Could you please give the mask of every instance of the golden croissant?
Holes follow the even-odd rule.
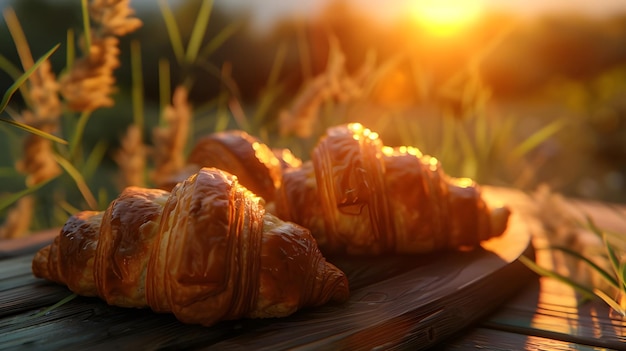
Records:
[[[283,219],[303,225],[311,230],[323,252],[373,255],[391,253],[423,253],[446,249],[456,249],[476,246],[483,241],[501,234],[505,231],[510,213],[507,207],[490,208],[482,197],[480,188],[472,179],[447,177],[436,158],[424,155],[416,148],[404,146],[394,148],[384,146],[378,135],[357,122],[329,128],[313,150],[311,161],[299,168],[286,171],[276,196],[275,213]]]
[[[436,158],[424,155],[416,148],[405,146],[392,148],[384,146],[378,135],[357,122],[329,128],[313,150],[310,160],[298,166],[280,168],[281,181],[264,181],[275,185],[275,194],[266,198],[273,203],[270,207],[279,218],[297,223],[311,230],[322,252],[375,255],[390,253],[420,253],[477,246],[482,241],[500,235],[505,231],[510,213],[507,207],[490,208],[481,195],[480,187],[471,179],[447,177]],[[260,162],[258,156],[252,159],[233,148],[228,152],[213,149],[205,147],[196,147],[194,158],[204,166],[215,166],[208,155],[204,164],[202,154],[227,154],[239,158],[238,164],[245,165],[233,172],[242,178],[251,179],[246,174],[268,174],[256,171],[260,165],[272,170],[279,161],[269,155]]]
[[[282,220],[265,211],[263,200],[241,185],[234,175],[212,168],[203,168],[170,191],[129,187],[103,212],[83,211],[71,217],[52,244],[40,250],[33,259],[32,269],[36,276],[67,285],[69,289],[80,295],[99,296],[110,304],[125,307],[149,307],[158,312],[171,312],[182,322],[209,326],[221,320],[288,316],[300,308],[347,300],[349,294],[347,278],[343,272],[324,259],[308,229]]]
[[[187,167],[178,174],[167,181],[157,185],[160,189],[170,190],[176,184],[203,167],[210,167],[217,168],[238,176],[239,182],[267,202],[273,201],[276,188],[280,186],[283,169],[301,166],[301,161],[291,153],[290,149],[272,149],[258,139],[243,131],[237,130],[229,130],[208,135],[198,140],[187,158]]]

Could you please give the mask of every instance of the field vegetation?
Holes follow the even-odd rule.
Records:
[[[305,160],[320,134],[330,125],[358,121],[377,131],[388,145],[410,144],[440,159],[449,175],[474,177],[481,183],[534,191],[541,183],[564,195],[626,203],[626,20],[626,13],[598,19],[574,14],[557,14],[530,19],[507,13],[488,13],[456,35],[437,35],[410,16],[387,23],[347,2],[333,1],[320,13],[306,18],[285,18],[262,30],[254,25],[251,14],[224,10],[219,3],[189,0],[172,3],[160,1],[118,14],[125,20],[126,31],[106,23],[106,18],[76,1],[19,0],[7,3],[0,26],[0,86],[5,92],[33,63],[49,52],[40,69],[12,96],[2,114],[3,120],[32,126],[68,141],[66,145],[35,135],[10,123],[0,123],[0,178],[1,220],[7,222],[25,193],[30,199],[18,213],[32,213],[32,220],[11,235],[62,224],[68,213],[80,208],[103,208],[126,184],[152,185],[155,178],[181,167],[186,153],[198,137],[215,131],[236,128],[245,130],[276,147],[288,147]],[[38,177],[28,167],[29,152],[39,156],[39,170],[45,168],[51,173]],[[97,48],[104,56],[99,62],[87,59]],[[42,91],[58,99],[35,101]],[[40,116],[53,104],[52,117]],[[87,84],[84,77],[95,78]]]

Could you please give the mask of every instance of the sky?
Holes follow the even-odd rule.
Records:
[[[532,16],[561,11],[578,12],[594,16],[604,16],[619,12],[626,12],[626,0],[481,0],[484,4],[486,9],[496,9],[526,16]],[[283,0],[215,0],[215,3],[226,9],[236,10],[243,9],[250,11],[259,25],[264,26],[271,23],[278,18],[291,15],[304,16],[316,13],[332,0],[301,0],[297,1]],[[366,10],[388,18],[392,18],[404,12],[420,0],[346,0],[350,3],[361,6]],[[136,3],[149,3],[155,0],[130,0]],[[456,0],[461,1],[478,1],[476,0]]]

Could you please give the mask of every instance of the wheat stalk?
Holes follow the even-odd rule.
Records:
[[[144,174],[147,150],[143,142],[142,133],[141,129],[136,124],[131,124],[124,135],[121,140],[121,148],[112,156],[118,165],[121,173],[121,187],[134,186],[144,186]]]
[[[31,195],[21,197],[17,202],[16,206],[12,208],[8,213],[4,223],[0,228],[0,239],[12,239],[25,236],[29,229],[30,223],[30,219],[32,218],[34,209],[34,197]]]
[[[28,79],[25,100],[29,102],[29,109],[21,112],[21,123],[49,134],[58,133],[62,104],[59,93],[63,96],[64,101],[71,110],[89,112],[98,108],[114,105],[110,96],[114,90],[115,79],[112,72],[119,66],[119,41],[117,37],[128,34],[141,26],[141,20],[132,17],[133,12],[127,0],[93,0],[89,7],[89,15],[96,26],[93,31],[86,25],[83,55],[58,81],[47,58]],[[30,132],[25,138],[23,146],[23,155],[16,165],[17,170],[26,175],[26,184],[30,187],[40,184],[62,173],[51,140]],[[16,207],[10,210],[0,230],[0,238],[16,237],[24,235],[29,228],[32,217],[34,202],[33,197],[29,196],[19,200]],[[25,71],[35,64],[26,38],[14,11],[8,7],[3,13]]]
[[[158,126],[153,129],[153,142],[154,144],[153,157],[155,168],[151,175],[152,181],[157,185],[166,183],[178,174],[185,166],[184,152],[188,137],[192,113],[192,109],[188,101],[188,89],[181,85],[176,87],[172,97],[172,103],[164,108],[162,117],[165,123],[163,126]]]
[[[309,138],[313,132],[313,126],[318,119],[319,111],[323,104],[329,101],[345,103],[361,96],[362,92],[360,86],[362,82],[371,71],[370,62],[360,70],[354,76],[350,76],[347,71],[345,65],[346,58],[340,47],[339,42],[336,37],[331,37],[328,63],[324,72],[314,77],[294,99],[289,109],[284,109],[279,113],[280,129],[280,135],[295,135],[302,138]]]
[[[61,92],[69,108],[75,111],[92,111],[98,108],[112,106],[114,102],[111,96],[114,91],[115,79],[114,70],[119,67],[119,37],[135,31],[143,24],[139,19],[132,17],[133,11],[129,6],[129,0],[93,0],[89,7],[89,14],[95,26],[92,31],[87,25],[85,36],[82,42],[84,56],[78,59],[66,74],[60,78]]]
[[[29,108],[21,112],[21,118],[19,122],[50,134],[57,133],[62,108],[58,93],[59,87],[49,61],[45,60],[28,79],[27,86],[24,92],[28,95],[26,99],[29,103]],[[61,173],[61,169],[54,160],[54,153],[51,141],[38,135],[29,133],[25,138],[23,145],[23,155],[16,165],[16,169],[21,173],[26,175],[26,185],[30,187],[39,184],[56,176]],[[13,238],[22,236],[27,233],[33,214],[34,200],[32,196],[27,196],[20,199],[15,207],[10,210],[0,230],[0,238]],[[34,61],[27,41],[16,14],[12,9],[8,8],[3,13],[17,49],[24,71],[34,66]]]

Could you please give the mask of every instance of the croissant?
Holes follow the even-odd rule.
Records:
[[[202,167],[214,167],[238,176],[240,183],[269,203],[273,200],[275,192],[280,185],[283,170],[300,166],[301,162],[289,149],[273,149],[258,139],[243,131],[235,130],[213,133],[198,140],[187,158],[187,167],[167,182],[156,186],[169,191],[176,184],[196,172]]]
[[[291,155],[298,162],[282,163],[271,155],[270,148],[244,133],[234,131],[214,134],[201,140],[195,147],[189,159],[203,166],[223,166],[247,182],[249,189],[260,189],[268,203],[266,207],[282,219],[297,223],[311,230],[322,252],[329,254],[340,253],[375,255],[390,253],[423,253],[448,249],[471,248],[488,239],[502,234],[506,228],[510,211],[506,206],[489,207],[483,198],[478,184],[468,178],[456,178],[446,175],[437,159],[421,153],[417,148],[406,146],[392,148],[384,146],[378,135],[357,122],[329,128],[313,150],[310,160],[303,163]]]
[[[404,146],[394,148],[384,146],[378,135],[357,122],[329,128],[313,150],[311,160],[298,169],[287,170],[283,175],[281,186],[277,191],[275,207],[276,213],[280,218],[300,224],[310,229],[324,253],[341,253],[375,255],[390,253],[423,253],[446,249],[454,249],[474,247],[484,240],[500,235],[505,231],[510,213],[507,207],[490,208],[482,197],[480,188],[472,179],[447,177],[436,158],[424,155],[416,148]]]
[[[347,300],[349,293],[347,278],[343,272],[324,259],[308,229],[285,221],[265,212],[263,200],[241,185],[236,177],[224,171],[213,168],[203,168],[169,191],[129,187],[102,212],[84,211],[70,217],[52,244],[40,250],[33,259],[32,269],[35,276],[67,285],[69,289],[80,295],[98,296],[110,304],[125,307],[149,307],[158,312],[171,312],[182,322],[209,326],[221,320],[288,316],[300,308]]]

